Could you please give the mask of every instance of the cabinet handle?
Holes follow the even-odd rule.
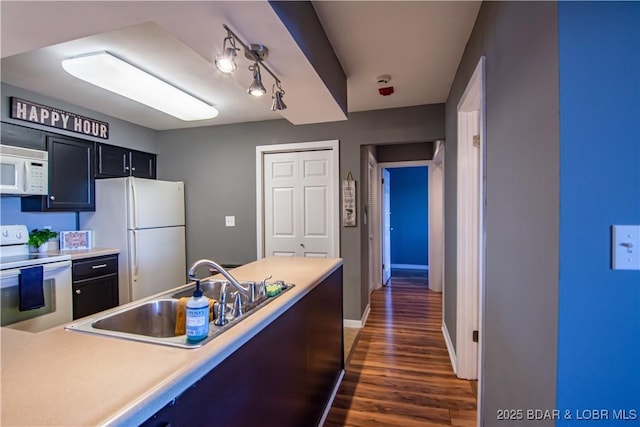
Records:
[[[96,269],[103,268],[107,267],[107,264],[99,264],[101,265],[96,265],[92,266],[92,269]]]
[[[129,167],[127,166],[125,166],[125,170],[128,171],[129,169]]]
[[[136,170],[135,167],[132,167],[131,170],[134,171]]]
[[[50,200],[55,200],[55,196],[51,195],[53,196],[50,196]]]
[[[80,289],[76,289],[78,290],[75,290],[75,293],[79,295],[81,294],[81,290]]]

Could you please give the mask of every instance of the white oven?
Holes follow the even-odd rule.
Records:
[[[0,145],[0,193],[14,195],[46,195],[48,192],[48,152],[44,151],[4,145]]]
[[[29,253],[25,242],[29,235],[25,225],[13,225],[9,226],[0,226],[0,247],[2,251],[0,259],[0,326],[33,332],[37,332],[72,321],[72,288],[71,263],[69,255],[54,255],[38,253]],[[24,273],[24,269],[34,266],[42,266],[42,288],[44,296],[44,307],[20,311],[20,275]]]

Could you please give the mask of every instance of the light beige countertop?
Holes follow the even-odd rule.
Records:
[[[298,301],[325,278],[343,264],[339,258],[327,259],[274,257],[257,261],[232,270],[232,274],[239,280],[260,280],[272,274],[274,280],[282,280],[297,285],[284,294],[201,347],[192,349],[178,348],[70,331],[61,326],[37,333],[30,333],[4,328],[0,329],[1,351],[1,413],[0,424],[4,426],[58,426],[137,425],[143,422],[254,336]]]
[[[120,250],[116,248],[93,248],[89,249],[60,250],[58,250],[45,252],[48,254],[57,255],[69,255],[71,260],[76,260],[96,257],[108,255],[119,254]]]

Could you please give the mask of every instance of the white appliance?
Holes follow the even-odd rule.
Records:
[[[48,152],[44,151],[4,145],[0,145],[0,193],[14,195],[46,195],[48,192]]]
[[[93,245],[97,247],[119,247],[122,262],[119,263],[119,296],[121,304],[142,298],[182,285],[186,283],[185,222],[184,195],[184,183],[128,177],[95,180],[96,212],[79,212],[79,228],[93,230]]]
[[[28,238],[28,231],[26,225],[1,225],[0,230],[0,308],[1,326],[32,332],[36,332],[67,323],[72,321],[72,286],[71,263],[69,255],[51,255],[44,253],[29,253],[27,244]],[[22,268],[41,265],[43,269],[43,288],[45,305],[40,308],[23,311],[19,311],[19,280]]]

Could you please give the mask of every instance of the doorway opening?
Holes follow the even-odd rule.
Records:
[[[383,230],[384,250],[389,253],[383,257],[385,262],[388,256],[391,269],[393,275],[399,270],[413,270],[425,273],[429,271],[428,246],[429,235],[428,224],[429,211],[428,200],[429,196],[428,187],[428,166],[410,166],[412,167],[384,168],[382,183],[384,189],[383,206]],[[383,272],[387,263],[383,262]]]
[[[378,256],[371,259],[381,273],[381,283],[386,284],[391,276],[392,268],[412,270],[429,274],[429,289],[439,292],[442,290],[443,255],[444,251],[443,208],[443,163],[431,161],[386,162],[378,164],[379,201],[375,209],[378,213],[377,239]],[[394,175],[397,179],[394,185]]]
[[[485,169],[486,144],[485,131],[485,58],[481,57],[457,106],[457,210],[456,225],[457,229],[456,254],[457,299],[456,304],[456,345],[452,360],[456,360],[456,375],[460,378],[473,380],[478,379],[477,423],[483,418],[482,409],[482,368],[484,289],[485,251]]]

